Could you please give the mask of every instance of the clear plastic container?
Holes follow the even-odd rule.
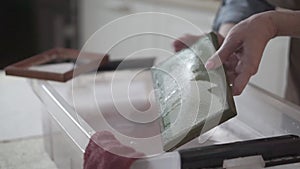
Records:
[[[110,72],[104,73],[100,73],[96,76],[87,74],[78,77],[73,80],[66,83],[56,83],[38,80],[30,80],[32,88],[36,94],[45,105],[46,111],[43,115],[43,121],[45,137],[45,146],[47,151],[60,169],[69,169],[82,168],[83,163],[82,159],[85,148],[91,135],[98,130],[111,130],[123,144],[152,153],[153,157],[137,161],[132,168],[138,168],[143,165],[143,168],[162,169],[167,167],[176,169],[180,169],[180,162],[178,153],[174,152],[162,154],[154,156],[154,154],[158,154],[163,150],[160,144],[159,128],[157,122],[146,124],[147,120],[155,118],[156,111],[155,104],[151,104],[153,100],[153,95],[150,74],[146,72],[122,71],[115,74]],[[261,89],[255,86],[250,84],[246,88],[242,95],[235,98],[238,116],[213,129],[196,139],[181,147],[181,149],[246,140],[289,134],[300,135],[300,108]],[[139,112],[139,110],[149,110],[149,115],[145,120],[145,124],[127,123],[125,119],[127,118],[134,121],[137,116],[131,116],[130,112]],[[135,73],[140,73],[135,80],[131,82],[132,90],[126,86],[128,77]],[[112,100],[119,103],[119,107],[114,109],[123,111],[122,116],[114,115],[112,111],[114,107]],[[290,168],[299,168],[299,164],[292,164]],[[128,96],[132,98],[129,104],[126,100]],[[127,107],[131,103],[136,110]],[[123,89],[128,89],[129,94],[123,91]]]

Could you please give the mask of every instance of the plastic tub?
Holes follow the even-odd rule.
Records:
[[[129,71],[122,71],[116,75],[112,73],[102,73],[96,76],[92,75],[83,75],[73,80],[66,83],[51,83],[47,81],[35,80],[30,80],[32,88],[36,94],[44,104],[46,111],[43,115],[44,134],[45,146],[48,153],[60,169],[69,169],[82,168],[83,164],[83,153],[91,135],[97,130],[108,129],[112,127],[117,130],[114,134],[122,143],[138,149],[142,147],[150,147],[145,145],[156,145],[149,148],[153,150],[153,154],[161,150],[161,145],[155,144],[159,141],[159,137],[143,142],[139,142],[129,137],[121,137],[121,135],[130,135],[132,132],[134,137],[144,137],[143,133],[138,133],[152,127],[150,133],[154,131],[154,134],[159,131],[155,123],[151,124],[140,130],[136,130],[138,127],[131,124],[123,123],[118,117],[112,116],[111,123],[116,125],[103,125],[111,117],[106,117],[106,121],[98,114],[99,110],[98,104],[102,105],[102,110],[109,111],[113,105],[111,102],[111,93],[107,91],[110,89],[111,78],[114,77],[114,81],[117,101],[121,103],[126,94],[122,90],[127,82],[125,77],[135,72]],[[281,99],[253,85],[248,85],[242,95],[235,98],[238,116],[226,122],[180,148],[181,149],[246,140],[289,134],[300,135],[300,108]],[[137,161],[132,168],[145,168],[159,169],[168,168],[180,169],[180,158],[177,152],[167,153]],[[131,92],[132,102],[138,110],[148,106],[149,102],[148,95],[151,90],[151,82],[149,82],[149,75],[146,74],[135,80],[133,85],[136,90]],[[291,168],[299,168],[299,164],[291,164]],[[96,99],[100,102],[96,103],[92,98]],[[127,103],[120,108],[125,108]],[[289,166],[282,166],[283,169]],[[150,108],[150,111],[156,110]]]

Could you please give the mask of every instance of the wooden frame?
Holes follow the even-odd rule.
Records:
[[[5,68],[6,75],[11,75],[31,78],[35,78],[45,80],[50,80],[54,81],[65,82],[80,74],[99,69],[98,67],[108,63],[109,59],[108,55],[83,52],[81,54],[79,50],[62,48],[56,48],[31,57],[11,65]],[[68,71],[61,73],[43,71],[28,69],[32,66],[37,66],[49,63],[54,61],[58,63],[67,60],[72,60],[75,62],[79,55],[80,53],[80,59],[84,59],[84,63],[77,65],[72,69]]]

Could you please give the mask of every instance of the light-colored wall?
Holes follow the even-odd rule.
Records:
[[[95,31],[117,18],[130,14],[141,12],[162,12],[172,14],[186,19],[197,26],[204,32],[210,32],[214,16],[218,8],[220,2],[215,0],[188,0],[184,1],[172,0],[154,0],[150,1],[142,0],[139,1],[133,0],[81,0],[81,41],[83,45]],[[283,37],[273,39],[267,46],[258,72],[251,80],[251,82],[271,92],[280,96],[284,96],[285,82],[286,78],[288,46],[288,38]],[[162,24],[164,31],[175,32],[182,35],[186,33],[194,34],[195,32],[187,26],[182,26],[167,20],[161,21],[153,20],[149,20],[149,25]],[[119,49],[111,52],[112,58],[122,58],[129,48],[136,48],[139,44],[142,48],[141,40],[137,40],[121,45]],[[162,48],[170,52],[173,50],[171,44],[173,40],[161,40],[153,38],[147,39],[148,40],[142,39],[143,42],[148,45]],[[112,34],[108,34],[103,38],[110,39],[114,36],[113,32],[117,32],[125,28],[118,28],[115,30],[111,30]],[[99,52],[103,52],[100,44],[99,46],[94,46],[92,50]],[[143,25],[133,25],[129,29],[134,29],[137,27]],[[167,56],[171,55],[171,53],[163,53]],[[147,53],[147,55],[156,54],[158,53]]]
[[[284,97],[286,83],[288,64],[288,56],[289,42],[289,38],[287,37],[278,37],[270,41],[266,48],[260,64],[258,73],[254,76],[252,77],[251,82],[281,97]]]

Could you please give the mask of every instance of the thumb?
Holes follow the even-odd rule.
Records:
[[[235,36],[233,36],[229,34],[225,39],[219,50],[217,50],[215,54],[210,57],[207,61],[205,65],[206,69],[211,70],[219,67],[236,51],[240,48],[241,44],[242,44],[240,40],[236,39]]]

